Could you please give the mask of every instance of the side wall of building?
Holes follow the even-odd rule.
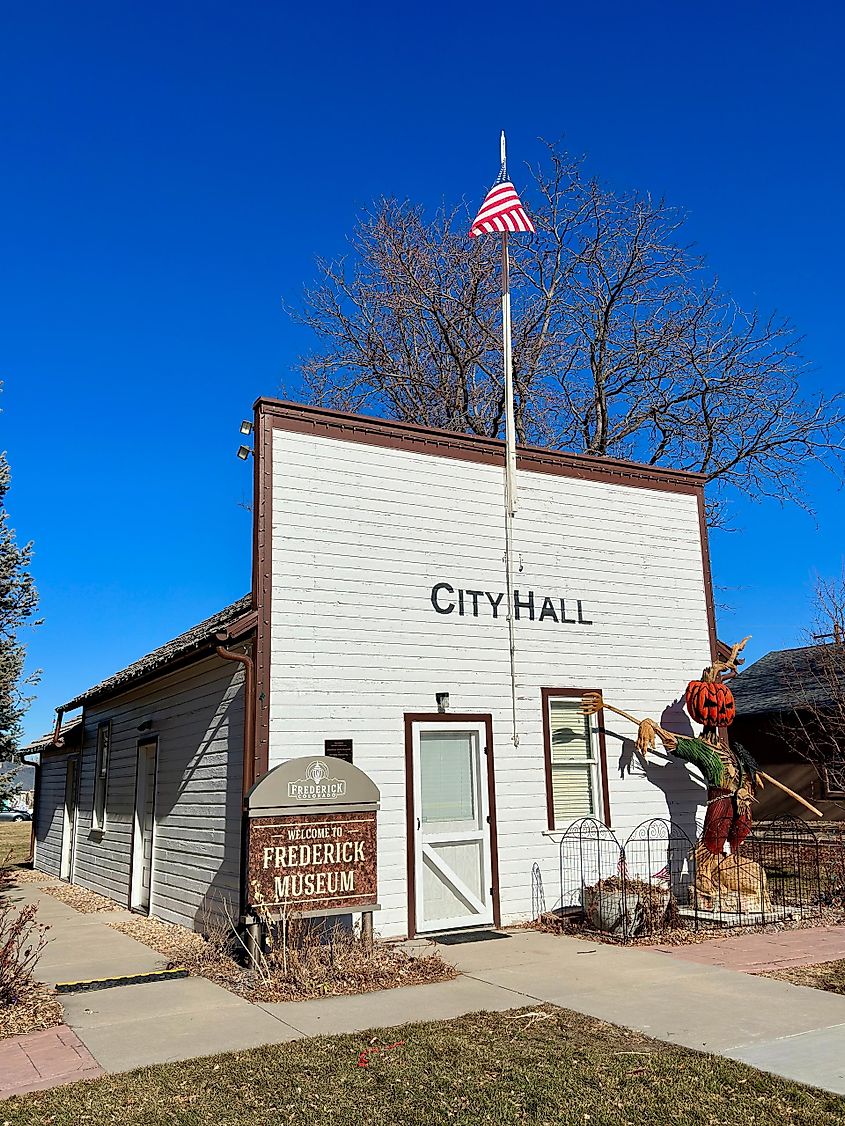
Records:
[[[599,689],[608,701],[637,714],[688,725],[681,703],[686,682],[710,661],[710,636],[697,494],[607,483],[520,469],[514,537],[516,582],[524,604],[533,590],[534,613],[524,607],[516,626],[516,703],[518,746],[513,741],[508,633],[504,603],[495,615],[490,601],[505,592],[502,468],[389,446],[276,429],[273,436],[271,571],[270,766],[297,755],[322,754],[326,738],[353,738],[355,764],[371,775],[383,794],[379,817],[380,931],[399,936],[407,929],[405,713],[434,713],[436,692],[448,692],[450,711],[493,715],[500,893],[503,922],[531,917],[533,864],[540,867],[549,908],[559,897],[559,832],[548,831],[541,689]],[[612,827],[621,838],[648,816],[669,817],[694,838],[703,809],[704,791],[682,765],[654,759],[643,768],[632,754],[633,726],[609,716],[607,750]],[[441,591],[439,613],[431,595],[436,583],[450,584]],[[560,622],[560,599],[565,599],[572,625]],[[539,619],[546,596],[556,612]]]
[[[35,849],[34,866],[37,870],[60,877],[64,821],[65,798],[68,755],[45,755],[39,767],[40,775],[38,786],[38,807],[34,810],[35,830]]]
[[[237,915],[239,904],[243,746],[243,676],[242,667],[213,656],[85,709],[74,881],[128,906],[130,894],[138,740],[158,737],[150,914],[162,919],[202,930],[206,916],[221,914],[224,900]],[[98,724],[111,721],[111,746],[104,832],[92,828]]]

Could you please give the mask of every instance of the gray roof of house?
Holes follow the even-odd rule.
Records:
[[[134,681],[148,676],[179,659],[203,648],[218,633],[252,610],[252,595],[246,596],[118,672],[62,705],[60,711],[68,712],[95,698],[110,694],[127,686]]]
[[[730,684],[736,703],[737,716],[747,716],[781,712],[822,705],[845,696],[845,646],[826,644],[770,652],[739,674]]]

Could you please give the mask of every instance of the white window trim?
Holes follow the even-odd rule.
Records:
[[[112,726],[111,719],[98,723],[97,728],[95,751],[95,768],[92,813],[92,831],[101,835],[105,833],[108,819],[107,801],[112,749]],[[101,759],[101,734],[104,730],[106,734],[106,753],[104,770]],[[102,784],[102,812],[98,817],[98,797]]]
[[[561,819],[557,816],[554,808],[553,779],[555,769],[568,769],[567,765],[553,764],[552,757],[551,709],[553,701],[570,700],[575,704],[589,689],[543,689],[542,696],[544,711],[544,763],[547,797],[548,824],[545,833],[560,834],[583,817],[592,817],[603,823],[607,823],[607,796],[605,792],[606,760],[599,732],[602,721],[602,712],[597,713],[587,725],[589,734],[591,757],[585,764],[591,767],[595,807],[594,813]],[[576,769],[582,764],[573,762],[570,767]]]

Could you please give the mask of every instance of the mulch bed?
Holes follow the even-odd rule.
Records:
[[[437,953],[417,958],[390,944],[376,942],[372,956],[367,957],[356,943],[340,942],[333,947],[311,943],[306,964],[300,972],[292,971],[285,977],[281,969],[269,971],[266,975],[243,966],[227,955],[221,941],[209,940],[187,928],[150,918],[138,918],[110,923],[111,927],[143,943],[163,955],[168,966],[186,968],[194,975],[203,977],[253,1002],[295,1001],[318,997],[353,994],[450,980],[459,975],[455,969],[443,961]]]
[[[63,1009],[61,1003],[49,987],[38,983],[33,983],[22,1000],[18,1004],[11,1006],[0,1005],[0,1040],[36,1032],[55,1027],[63,1023]]]
[[[43,891],[66,904],[81,913],[94,913],[118,911],[124,909],[121,905],[97,893],[76,885],[57,882],[43,887]]]

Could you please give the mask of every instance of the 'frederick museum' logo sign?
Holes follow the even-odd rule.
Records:
[[[505,592],[493,592],[482,590],[456,588],[448,582],[439,582],[432,587],[430,595],[431,604],[437,614],[476,618],[485,617],[496,619],[507,617],[507,605]],[[513,607],[514,617],[516,621],[547,622],[564,625],[590,626],[594,622],[585,616],[581,600],[538,594],[531,590],[513,589]]]

